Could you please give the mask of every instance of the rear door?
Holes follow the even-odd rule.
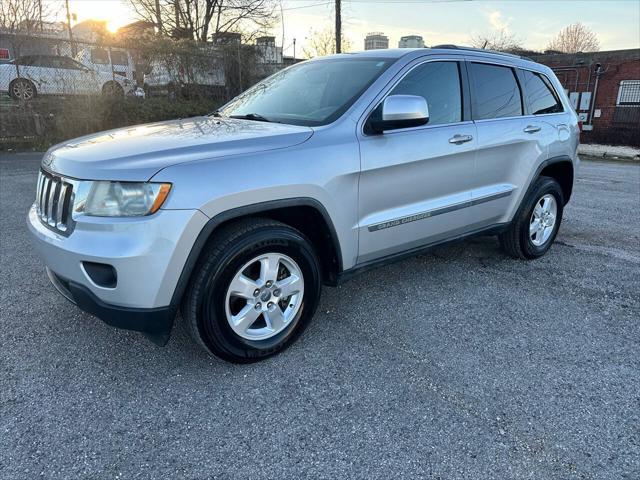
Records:
[[[476,144],[475,126],[469,116],[469,102],[464,62],[454,58],[429,57],[428,61],[420,60],[406,68],[400,78],[378,97],[372,108],[379,104],[390,94],[421,95],[427,100],[430,116],[428,125],[387,131],[382,134],[369,134],[359,129],[359,138],[361,154],[361,171],[359,191],[359,264],[455,236],[467,230],[470,222],[469,210]]]
[[[546,158],[548,151],[548,136],[550,132],[550,126],[527,114],[528,110],[524,95],[524,79],[520,70],[514,66],[507,63],[490,62],[482,58],[470,58],[467,63],[471,85],[473,117],[477,130],[477,152],[475,172],[472,183],[473,205],[470,210],[475,227],[480,228],[508,221],[515,205],[526,187],[528,176],[536,164]]]

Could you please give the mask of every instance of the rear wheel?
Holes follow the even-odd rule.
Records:
[[[28,79],[19,78],[12,81],[9,87],[9,93],[12,98],[16,100],[24,101],[28,101],[33,99],[36,97],[37,93],[35,85]]]
[[[543,176],[536,179],[530,190],[527,194],[511,225],[508,230],[499,236],[501,245],[507,254],[515,258],[526,259],[537,259],[546,253],[554,241],[561,223],[564,203],[562,189],[555,179]]]
[[[241,363],[254,362],[282,351],[297,339],[309,323],[319,300],[321,284],[319,264],[312,245],[301,233],[284,224],[266,219],[250,219],[226,226],[212,238],[197,267],[182,306],[182,316],[192,336],[210,352],[226,360]]]
[[[108,81],[103,85],[102,89],[102,93],[104,96],[115,97],[120,97],[124,96],[124,91],[121,85],[114,81]]]

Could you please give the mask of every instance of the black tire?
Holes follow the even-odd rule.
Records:
[[[549,177],[541,176],[535,180],[527,193],[508,230],[499,235],[500,244],[505,252],[514,258],[528,260],[539,258],[547,252],[553,243],[558,232],[562,219],[564,202],[562,189],[556,180]],[[553,195],[556,201],[557,214],[551,235],[543,244],[536,246],[530,237],[529,228],[534,208],[543,197],[548,194]]]
[[[37,95],[37,90],[34,84],[30,80],[22,78],[17,78],[12,81],[9,86],[9,94],[14,100],[23,101],[29,101],[34,99]]]
[[[120,84],[115,81],[108,81],[103,85],[102,90],[102,95],[110,97],[124,97],[124,89]]]
[[[209,352],[225,360],[237,363],[248,363],[261,360],[280,352],[293,343],[309,324],[319,301],[322,283],[320,266],[312,244],[298,231],[282,223],[266,219],[251,219],[238,221],[222,228],[210,239],[196,266],[181,306],[182,317],[191,336]],[[267,253],[285,254],[298,264],[304,279],[304,291],[299,309],[291,321],[279,334],[264,340],[252,340],[241,337],[231,328],[225,313],[226,292],[236,273],[255,257]]]

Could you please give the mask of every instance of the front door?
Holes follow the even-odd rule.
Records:
[[[424,126],[387,131],[377,135],[360,134],[361,170],[359,196],[359,252],[358,263],[362,263],[435,242],[464,233],[470,221],[468,209],[471,203],[471,189],[476,149],[476,127],[468,117],[465,63],[443,58],[424,62],[413,67],[387,94],[423,95],[429,106],[429,122]]]

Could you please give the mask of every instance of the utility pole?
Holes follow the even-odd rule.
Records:
[[[341,0],[335,0],[335,39],[336,53],[341,53]]]
[[[71,15],[69,5],[69,0],[65,0],[66,11],[69,39],[73,58],[77,54],[73,38],[71,23]]]
[[[296,55],[296,38],[294,38],[293,41],[293,59],[295,63]]]
[[[39,21],[40,30],[42,33],[43,29],[42,8],[42,0],[38,0]]]
[[[162,35],[163,26],[161,13],[160,0],[155,0],[155,4],[156,16],[157,22],[156,23],[159,35]]]

